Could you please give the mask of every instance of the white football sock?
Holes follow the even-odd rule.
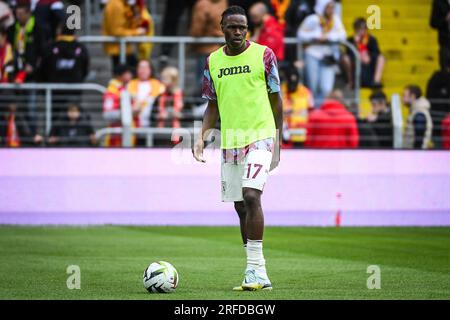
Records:
[[[262,240],[247,240],[247,270],[255,270],[263,268],[265,269],[265,260],[263,255],[263,251]]]

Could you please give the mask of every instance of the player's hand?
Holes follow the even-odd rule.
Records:
[[[204,158],[203,157],[204,142],[203,142],[202,138],[198,138],[194,145],[193,151],[193,155],[194,157],[197,161],[205,163],[206,162]]]
[[[277,143],[275,145],[274,151],[272,157],[272,159],[270,167],[269,172],[273,170],[278,167],[280,160],[281,145],[279,141],[279,139],[277,139]]]
[[[278,167],[280,160],[279,156],[276,157],[275,153],[272,158],[272,160],[270,168],[269,172],[270,171],[271,171]]]

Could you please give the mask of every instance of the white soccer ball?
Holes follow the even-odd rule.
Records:
[[[151,293],[167,293],[175,291],[178,285],[179,280],[179,276],[177,271],[170,263],[163,261],[158,261],[150,264],[144,272],[143,279],[143,283],[145,288]]]

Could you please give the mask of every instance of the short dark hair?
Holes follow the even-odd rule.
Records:
[[[386,94],[382,91],[380,90],[379,90],[372,92],[373,93],[369,96],[369,100],[372,101],[385,101],[386,103],[387,99]]]
[[[241,15],[246,16],[246,12],[245,11],[242,7],[234,5],[229,7],[222,13],[221,24],[223,24],[224,19],[229,16],[234,15]]]
[[[1,26],[0,27],[0,34],[6,36],[8,33],[7,29],[5,27]]]
[[[357,17],[353,23],[353,27],[355,31],[356,30],[367,27],[366,19],[362,17]]]
[[[133,73],[133,69],[129,66],[125,64],[120,64],[116,66],[113,71],[115,77],[116,76],[120,76],[127,72],[129,72]]]
[[[418,85],[412,84],[408,85],[404,88],[407,90],[417,98],[421,97],[422,96],[422,92],[421,88]]]

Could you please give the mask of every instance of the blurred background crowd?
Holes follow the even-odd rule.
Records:
[[[222,37],[220,25],[221,14],[228,6],[239,5],[247,11],[249,26],[248,39],[270,47],[278,59],[284,105],[284,148],[303,148],[450,149],[450,0],[353,1],[311,0],[169,0],[165,1],[139,0],[64,1],[52,0],[0,0],[0,145],[8,147],[31,146],[106,146],[117,147],[125,145],[120,130],[124,125],[124,112],[130,112],[132,129],[192,128],[194,120],[200,120],[206,103],[201,97],[201,85],[206,56],[221,46],[218,42],[187,44],[185,65],[181,67],[177,41],[173,43],[128,42],[123,46],[117,42],[93,41],[89,36],[103,35],[129,39],[138,36],[157,36]],[[182,137],[159,130],[142,130],[143,134],[133,130],[130,146],[149,146],[147,133],[151,132],[152,146],[170,147],[180,142]],[[83,20],[89,19],[89,27],[83,22],[82,30],[70,30],[67,9],[71,4],[81,7]],[[381,11],[380,29],[373,29],[366,9],[373,4],[379,4]],[[398,103],[400,118],[395,121],[393,94],[399,94]],[[81,83],[101,85],[102,91],[81,87]],[[396,129],[400,130],[400,144],[395,142]],[[59,88],[48,89],[47,84],[61,84]],[[356,73],[358,63],[360,72]]]

